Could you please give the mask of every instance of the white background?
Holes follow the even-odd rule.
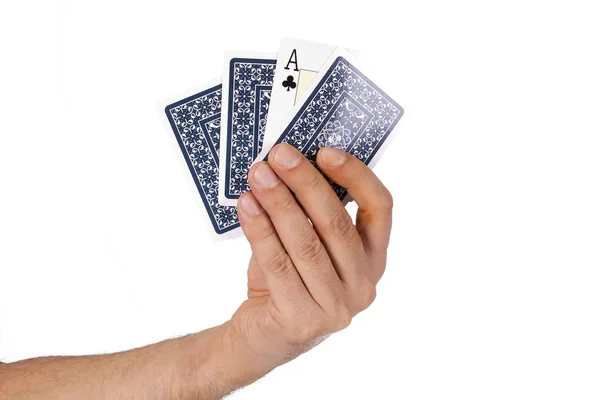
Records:
[[[395,221],[388,268],[374,306],[356,319],[348,330],[332,337],[316,349],[231,397],[235,399],[377,398],[422,399],[598,399],[600,395],[600,124],[599,19],[591,1],[502,1],[331,2],[306,0],[301,3],[229,1],[66,1],[2,1],[0,17],[0,356],[5,361],[51,354],[89,354],[126,349],[213,326],[227,320],[245,296],[245,272],[250,249],[243,238],[214,245],[210,240],[171,134],[164,130],[155,103],[219,75],[224,49],[275,51],[280,37],[286,35],[369,50],[406,112],[397,138],[375,170],[396,196]]]

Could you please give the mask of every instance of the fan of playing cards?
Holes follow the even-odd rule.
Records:
[[[313,162],[320,146],[334,147],[350,153],[371,167],[381,155],[382,149],[403,114],[402,107],[366,76],[350,50],[294,39],[284,38],[277,54],[236,52],[226,53],[222,78],[195,94],[166,106],[165,112],[204,205],[214,231],[218,237],[224,237],[240,227],[235,206],[240,195],[250,190],[247,173],[255,160],[264,160],[273,146],[279,143],[287,143],[297,148]],[[333,188],[342,200],[346,197],[346,190],[332,183]]]

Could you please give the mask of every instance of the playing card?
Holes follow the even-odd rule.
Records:
[[[302,98],[307,88],[334,50],[336,46],[290,38],[282,38],[277,55],[277,60],[269,110],[269,116],[264,135],[264,148],[271,148],[281,133],[281,124],[288,113]]]
[[[218,204],[218,187],[219,165],[222,86],[216,82],[198,93],[165,107],[165,113],[199,193],[214,231],[218,235],[223,236],[239,227],[236,207],[225,206]]]
[[[276,143],[287,143],[294,146],[314,162],[319,148],[325,146],[337,148],[350,153],[372,168],[381,155],[382,151],[403,113],[403,108],[362,72],[353,56],[343,48],[336,48],[308,89],[303,101],[295,106],[286,119],[283,130]],[[346,190],[330,182],[341,200],[346,196]],[[256,160],[261,160],[267,157],[270,148],[266,146]]]
[[[238,53],[226,53],[225,58],[223,80],[223,104],[221,120],[221,148],[224,154],[220,162],[219,189],[219,202],[223,205],[234,206],[241,194],[249,190],[247,175],[250,167],[262,148],[265,127],[269,110],[276,61],[274,53]]]

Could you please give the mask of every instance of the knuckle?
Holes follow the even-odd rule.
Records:
[[[294,270],[294,265],[285,251],[281,249],[272,257],[267,261],[267,267],[270,272],[275,276],[279,278],[284,278],[288,276]]]
[[[381,201],[381,207],[384,211],[391,212],[393,208],[394,204],[394,202],[393,197],[391,193],[388,189],[384,187],[382,190]]]
[[[358,292],[358,300],[359,306],[361,310],[365,310],[367,308],[375,301],[377,293],[375,284],[373,284],[369,279],[364,279],[362,283],[360,284]]]
[[[291,195],[291,194],[287,193],[286,194],[282,196],[278,196],[274,201],[274,209],[278,212],[283,213],[289,211],[293,206],[295,202],[295,201]]]
[[[271,237],[275,234],[275,230],[271,224],[265,224],[265,226],[263,226],[258,229],[257,228],[256,236],[256,240],[261,241],[263,241]]]
[[[323,245],[317,235],[311,232],[301,241],[298,250],[300,258],[305,261],[311,264],[321,264],[327,257],[325,249]]]
[[[367,175],[367,171],[368,169],[369,168],[364,165],[360,165],[360,170],[353,180],[352,184],[349,186],[353,186],[360,187],[365,179]]]
[[[351,324],[353,316],[348,307],[346,306],[340,306],[336,312],[334,326],[334,331],[340,331],[347,328]]]
[[[363,310],[370,306],[374,302],[377,295],[377,289],[373,283],[369,280],[365,280],[365,281],[362,285],[360,292],[360,298],[362,302]]]
[[[305,189],[315,189],[320,185],[321,181],[321,176],[318,172],[314,171],[314,173],[309,178],[305,180],[303,185]]]
[[[354,225],[350,216],[343,207],[340,206],[335,213],[331,219],[330,224],[330,229],[332,234],[337,237],[345,237],[351,232],[354,227]]]

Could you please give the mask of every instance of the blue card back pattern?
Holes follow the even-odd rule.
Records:
[[[275,70],[276,60],[240,58],[232,58],[230,64],[227,125],[225,176],[225,197],[229,199],[237,199],[242,194],[250,190],[247,174],[254,160],[261,151],[265,131],[273,81]]]
[[[240,227],[235,206],[223,206],[218,203],[218,190],[221,104],[222,85],[219,84],[197,94],[167,106],[165,110],[168,119],[196,185],[214,229],[217,234],[222,234]]]
[[[367,164],[371,162],[377,152],[393,130],[403,114],[403,108],[392,99],[342,56],[336,58],[296,115],[280,136],[276,143],[287,143],[297,148],[316,165],[316,156],[319,148],[324,146],[336,148],[348,152]],[[330,181],[333,188],[342,200],[346,195],[346,190]]]

